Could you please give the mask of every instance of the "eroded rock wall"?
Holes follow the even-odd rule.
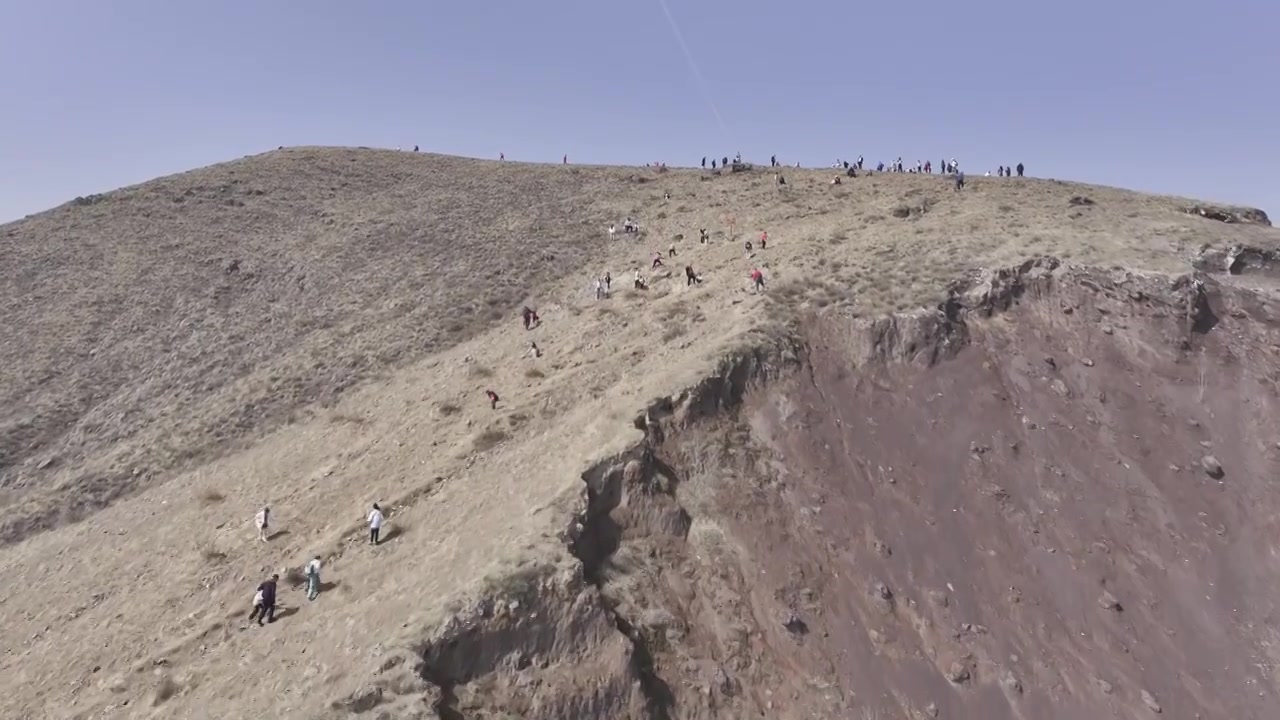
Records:
[[[958,282],[940,307],[870,322],[832,314],[803,318],[793,336],[726,360],[721,371],[682,395],[654,402],[637,422],[648,436],[643,444],[584,473],[583,500],[565,535],[565,562],[531,581],[523,594],[479,607],[418,650],[416,667],[439,717],[769,718],[948,718],[1270,717],[1280,682],[1275,618],[1280,610],[1280,571],[1275,564],[1280,512],[1280,304],[1272,297],[1221,285],[1209,276],[1145,276],[1118,270],[1077,269],[1042,260]]]

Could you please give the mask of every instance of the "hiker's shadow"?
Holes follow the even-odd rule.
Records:
[[[320,591],[326,593],[331,591],[337,588],[341,584],[336,581],[327,581],[329,582],[322,581],[319,586]]]
[[[387,529],[386,534],[379,536],[379,545],[399,537],[404,532],[398,524]]]
[[[267,538],[268,541],[272,541],[290,534],[290,531],[286,529],[281,529],[283,530],[278,530],[268,535]]]
[[[295,614],[299,611],[299,606],[291,606],[282,609],[274,615],[274,621],[279,621]]]

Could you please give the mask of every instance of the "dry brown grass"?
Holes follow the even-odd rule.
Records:
[[[167,675],[162,675],[159,680],[156,687],[153,700],[153,706],[159,706],[180,692],[181,688],[172,678]]]
[[[1186,268],[1185,258],[1203,243],[1274,242],[1275,232],[1187,216],[1184,201],[1053,181],[974,179],[962,194],[939,177],[881,176],[849,180],[833,194],[828,171],[787,171],[788,187],[780,192],[767,172],[711,173],[502,164],[377,151],[299,149],[273,153],[108,194],[0,228],[1,249],[13,267],[0,291],[0,324],[28,341],[0,344],[0,471],[5,491],[0,539],[10,540],[81,517],[114,498],[147,488],[83,522],[0,549],[0,567],[12,581],[0,645],[22,648],[27,681],[5,686],[0,715],[26,718],[56,705],[105,712],[114,695],[91,696],[66,680],[91,661],[108,677],[180,637],[206,636],[179,646],[181,691],[164,706],[171,715],[319,714],[319,705],[366,682],[373,643],[410,642],[454,598],[479,586],[477,570],[526,549],[563,555],[556,533],[568,525],[563,493],[589,458],[626,447],[643,399],[669,396],[702,378],[720,353],[784,332],[797,310],[867,316],[936,301],[948,281],[969,270],[1044,254],[1157,270]],[[243,605],[262,571],[299,564],[317,550],[336,555],[332,576],[341,587],[267,633],[225,633],[201,621]],[[690,262],[706,282],[686,289],[682,276],[654,275],[650,292],[631,292],[630,272],[679,234],[679,266]],[[269,679],[243,658],[269,658],[339,636],[352,639],[325,650],[332,673],[306,674],[309,662],[277,664]],[[417,529],[375,550],[352,538],[374,499],[397,509],[390,531]],[[255,505],[278,504],[285,534],[260,544],[248,523]],[[191,466],[227,499],[206,501],[176,472]],[[646,232],[609,243],[602,228],[630,214]],[[614,298],[595,303],[589,281],[607,269],[614,277]],[[527,334],[520,326],[518,307],[527,302],[543,311],[544,325]],[[753,296],[746,275],[753,265],[766,271],[768,291]],[[741,241],[769,231],[770,247],[746,258]],[[490,385],[504,398],[496,413],[480,398]],[[902,221],[891,215],[898,206],[928,208]],[[545,351],[542,362],[527,361],[531,339]],[[194,530],[209,543],[186,552]],[[709,245],[697,243],[698,228],[713,229]],[[160,615],[133,612],[141,602]]]
[[[203,504],[208,505],[212,505],[220,503],[225,500],[225,496],[220,492],[214,489],[206,489],[200,493],[200,499]]]
[[[206,545],[200,549],[200,555],[203,561],[207,563],[219,563],[227,560],[227,553],[211,545]]]
[[[306,582],[306,576],[302,568],[296,567],[290,567],[285,570],[284,576],[280,580],[289,587],[294,588],[302,587]]]
[[[9,486],[23,488],[0,519],[0,543],[78,518],[133,490],[214,457],[318,407],[332,407],[347,390],[381,372],[441,350],[501,322],[519,323],[518,309],[550,281],[575,271],[590,259],[611,213],[600,199],[630,185],[622,171],[581,171],[359,149],[286,149],[97,195],[0,227],[6,282],[0,286],[0,323],[23,342],[0,342],[0,426],[0,474]],[[82,459],[55,472],[26,462],[38,451]]]
[[[504,441],[508,438],[508,433],[502,429],[494,428],[489,428],[479,433],[475,438],[473,442],[473,447],[476,451],[483,452],[491,449]]]

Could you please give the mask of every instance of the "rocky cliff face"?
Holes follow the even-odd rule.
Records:
[[[1280,301],[1199,274],[1176,277],[1064,266],[1047,258],[959,281],[939,307],[869,322],[832,313],[801,318],[792,334],[726,360],[718,373],[680,395],[655,401],[636,422],[647,433],[644,443],[583,473],[583,492],[558,565],[531,570],[494,597],[462,612],[405,660],[398,691],[388,679],[369,708],[426,696],[425,717],[802,718],[927,718],[1268,717],[1273,713],[1280,659],[1270,627],[1279,608],[1275,482],[1280,476]]]

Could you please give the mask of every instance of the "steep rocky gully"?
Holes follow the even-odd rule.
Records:
[[[1202,273],[1178,277],[1061,266],[1048,258],[957,284],[941,308],[872,321],[830,314],[799,320],[784,339],[726,360],[721,372],[683,394],[654,404],[637,421],[648,439],[641,445],[586,472],[581,512],[567,531],[565,562],[510,579],[506,590],[451,622],[404,660],[397,688],[393,661],[376,696],[343,708],[388,717],[469,718],[1110,718],[1274,718],[1280,679],[1276,624],[1280,601],[1280,492],[1280,301]]]

